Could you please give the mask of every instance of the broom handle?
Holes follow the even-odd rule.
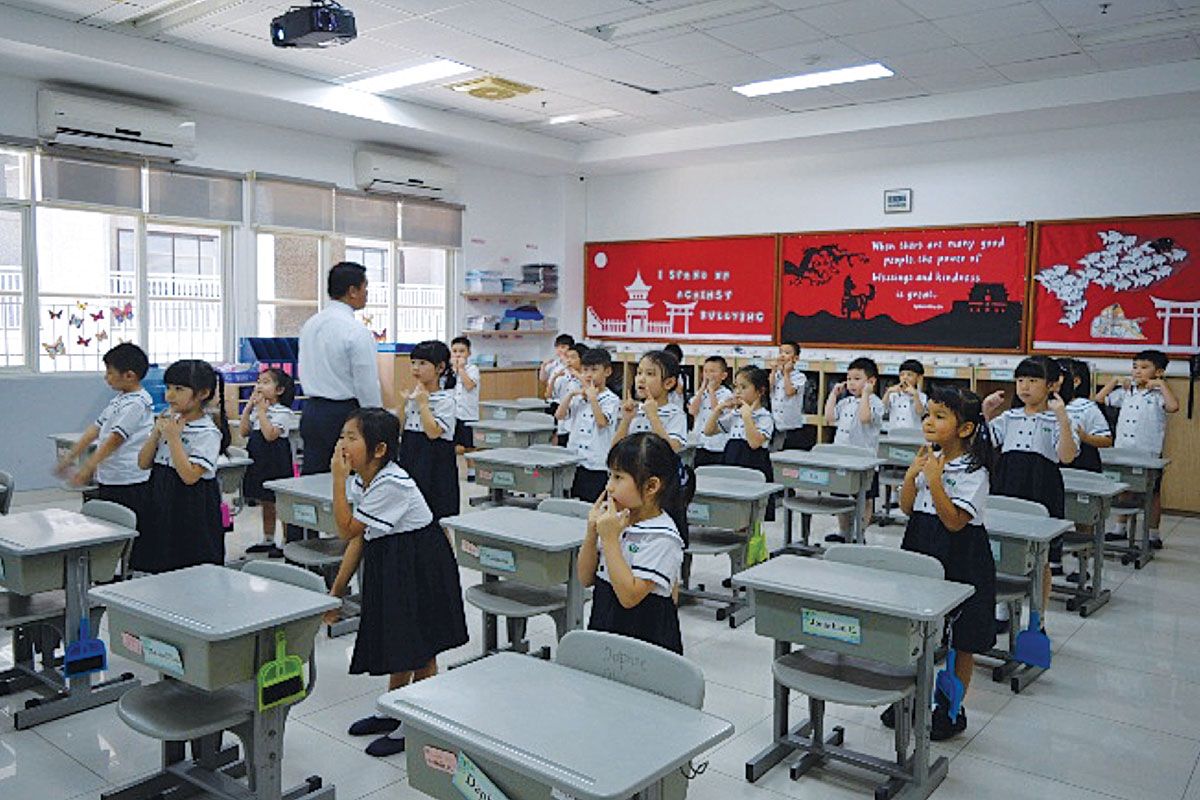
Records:
[[[276,642],[276,659],[282,661],[287,656],[286,636],[282,628],[276,630],[275,634]]]

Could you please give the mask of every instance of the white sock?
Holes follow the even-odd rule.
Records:
[[[1006,621],[1010,619],[1009,605],[1001,603],[997,603],[995,607],[995,618],[1000,621]]]
[[[395,740],[403,740],[405,737],[405,730],[402,722],[401,724],[396,730],[389,734],[388,733],[388,738]]]

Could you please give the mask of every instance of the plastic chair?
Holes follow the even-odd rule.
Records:
[[[1126,499],[1116,498],[1110,508],[1110,515],[1117,517],[1121,524],[1125,528],[1129,545],[1133,547],[1138,538],[1139,518],[1144,515],[1145,510],[1139,499],[1142,493],[1132,491],[1125,495]],[[1114,448],[1103,448],[1101,458],[1103,462],[1105,456],[1146,457],[1146,452],[1131,448]],[[1127,563],[1123,558],[1123,563]]]
[[[587,519],[593,505],[582,500],[565,498],[544,498],[538,505],[536,510],[547,513],[552,513],[567,516]]]
[[[542,412],[528,410],[524,411],[519,411],[513,419],[521,421],[542,422],[549,423],[556,423],[557,421],[552,415]]]
[[[785,497],[782,502],[785,514],[785,550],[792,544],[791,533],[791,514],[799,514],[801,518],[801,550],[816,552],[819,550],[810,543],[812,519],[815,515],[837,516],[854,513],[857,507],[855,498],[840,496],[818,491],[798,493]],[[833,454],[868,456],[875,455],[868,449],[849,445],[817,444],[812,448],[812,452],[821,452]]]
[[[89,500],[84,502],[81,508],[81,513],[119,525],[129,528],[137,529],[137,514],[132,510],[115,502],[100,500]],[[122,580],[128,580],[131,576],[129,561],[133,545],[133,540],[129,540],[126,544],[121,556],[118,572]]]
[[[4,471],[0,471],[0,515],[8,515],[15,490],[15,482],[11,473]]]
[[[1048,517],[1049,513],[1045,506],[1035,501],[1001,495],[989,495],[986,502],[986,509],[990,510],[1031,515],[1042,517]]]
[[[726,529],[689,525],[688,531],[689,545],[685,548],[681,572],[681,585],[688,588],[693,556],[727,556],[730,560],[730,579],[722,584],[731,586],[732,577],[744,568],[746,542],[748,533],[743,535]],[[744,467],[725,465],[705,465],[695,469],[696,478],[710,477],[759,483],[766,483],[765,476],[757,470]],[[699,592],[705,589],[700,585]]]

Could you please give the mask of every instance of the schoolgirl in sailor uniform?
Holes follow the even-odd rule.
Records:
[[[593,503],[603,491],[608,480],[607,461],[620,411],[621,402],[619,397],[606,386],[611,373],[611,358],[607,352],[596,347],[582,354],[582,376],[585,386],[572,392],[556,412],[559,419],[567,421],[570,431],[567,449],[584,459],[576,468],[570,496]]]
[[[216,476],[217,459],[229,444],[230,436],[223,402],[219,404],[220,426],[214,424],[205,411],[205,405],[222,395],[223,381],[207,362],[196,360],[180,360],[169,366],[163,377],[169,409],[155,420],[155,425],[138,455],[139,468],[151,470],[146,529],[134,541],[130,565],[136,571],[163,572],[204,563],[223,564],[225,554],[220,491]]]
[[[586,536],[578,557],[578,570],[583,586],[595,586],[588,628],[633,637],[681,654],[683,650],[677,609],[671,594],[680,577],[685,541],[675,522],[683,517],[695,487],[691,472],[661,437],[646,432],[623,437],[610,451],[607,462],[610,476],[605,491],[595,503],[589,517]]]
[[[454,396],[455,378],[449,369],[450,351],[445,343],[434,339],[417,343],[410,355],[415,385],[404,406],[403,432],[400,443],[398,462],[416,483],[423,494],[436,522],[460,512],[460,496],[454,438],[456,404]]]
[[[254,391],[243,409],[240,420],[240,433],[247,438],[247,450],[254,463],[247,467],[243,482],[243,497],[259,501],[262,511],[263,541],[246,549],[248,553],[267,552],[275,556],[283,555],[274,544],[276,521],[274,492],[263,487],[264,481],[293,477],[293,457],[289,434],[299,426],[291,406],[296,391],[292,377],[279,368],[270,368],[259,373]]]
[[[622,402],[621,418],[614,436],[614,442],[618,442],[627,435],[645,432],[654,433],[664,438],[676,453],[687,445],[687,426],[686,409],[670,401],[669,395],[679,384],[679,362],[668,352],[659,350],[646,353],[639,362],[635,379],[635,397]]]
[[[1091,382],[1090,371],[1085,362],[1076,359],[1062,358],[1058,363],[1064,375],[1060,394],[1067,403],[1066,410],[1079,441],[1079,453],[1069,467],[1094,472],[1103,472],[1099,448],[1112,446],[1112,433],[1108,421],[1099,407],[1091,398]]]
[[[394,460],[398,442],[399,422],[384,409],[368,408],[353,411],[345,423],[331,464],[335,513],[339,536],[347,541],[347,550],[331,593],[341,597],[362,560],[362,596],[358,630],[349,671],[353,674],[389,675],[389,691],[437,674],[436,655],[468,642],[458,571],[451,547],[415,481]],[[379,757],[404,750],[403,734],[395,720],[369,716],[350,727],[351,735],[390,734],[372,742],[366,752]]]
[[[723,464],[754,469],[762,473],[768,483],[773,481],[773,468],[769,455],[769,447],[774,431],[774,422],[770,411],[760,405],[769,391],[769,378],[766,370],[751,365],[739,369],[735,375],[733,393],[706,422],[705,433],[711,435],[721,431],[728,434],[722,458]],[[775,517],[775,500],[773,496],[768,501],[765,520],[772,521]]]

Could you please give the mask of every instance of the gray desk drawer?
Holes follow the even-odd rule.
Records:
[[[10,591],[20,595],[30,595],[40,592],[64,588],[64,560],[66,556],[62,551],[28,556],[0,555],[0,562],[2,566],[0,584]],[[125,542],[111,542],[111,543],[89,547],[91,578],[93,582],[107,582],[113,579]]]
[[[1100,517],[1102,502],[1100,498],[1094,496],[1072,492],[1068,490],[1065,493],[1065,519],[1084,525],[1091,525],[1101,522]]]
[[[996,562],[996,572],[1021,577],[1029,576],[1034,569],[1035,563],[1033,549],[1026,540],[1003,539],[994,537],[989,539],[993,555]]]
[[[871,477],[870,471],[851,471],[826,467],[776,464],[774,471],[776,482],[790,487],[813,491],[855,495],[864,484],[869,485]]]
[[[455,556],[460,566],[541,587],[551,587],[561,585],[567,581],[575,551],[549,552],[526,546],[493,540],[483,536],[463,531],[455,531]],[[495,566],[495,559],[499,560],[505,566]],[[484,563],[490,556],[493,560],[492,565]],[[490,548],[490,552],[481,550],[481,548]]]
[[[483,487],[533,494],[554,494],[559,487],[569,487],[572,483],[575,470],[574,466],[556,469],[495,465],[478,462],[476,470],[476,482]],[[555,473],[562,475],[562,479],[556,483]]]
[[[689,523],[701,526],[737,531],[748,530],[753,521],[751,512],[752,504],[748,502],[714,498],[696,498],[687,508],[687,518]]]
[[[473,438],[474,446],[479,449],[509,447],[526,448],[533,444],[550,443],[554,432],[550,431],[524,432],[485,430],[475,429]]]
[[[1151,486],[1149,482],[1150,470],[1140,467],[1104,464],[1103,473],[1112,479],[1128,484],[1130,492],[1144,493]]]
[[[337,536],[337,526],[332,509],[332,504],[303,499],[293,495],[276,492],[276,512],[279,519],[286,523]]]

